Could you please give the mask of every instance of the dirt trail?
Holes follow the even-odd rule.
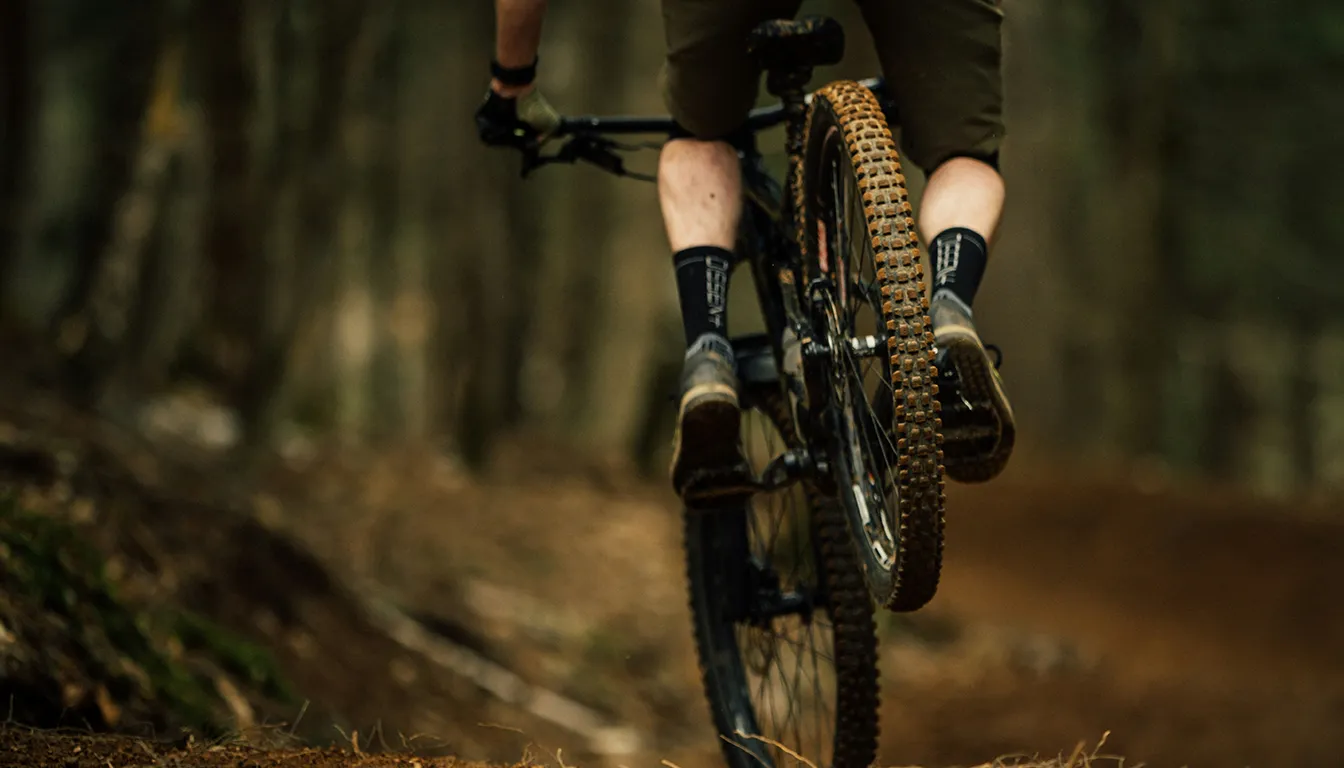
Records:
[[[997,488],[961,489],[951,499],[955,515],[948,541],[949,573],[940,600],[944,610],[1036,625],[1048,631],[1070,634],[1156,680],[1175,674],[1207,674],[1211,683],[1233,668],[1244,681],[1303,679],[1318,683],[1344,681],[1344,611],[1332,586],[1344,585],[1344,526],[1291,518],[1286,511],[1241,500],[1237,504],[1176,493],[1154,496],[1114,487],[1005,486]]]
[[[889,622],[883,638],[884,701],[882,761],[896,764],[973,765],[996,753],[1057,754],[1111,730],[1109,749],[1152,765],[1337,766],[1344,741],[1344,620],[1328,585],[1344,584],[1344,526],[1298,519],[1285,510],[1226,493],[1142,493],[1125,484],[1010,472],[993,485],[952,489],[946,571],[938,597],[924,613]],[[316,486],[321,503],[291,504],[293,530],[329,562],[346,562],[432,614],[449,584],[490,583],[499,609],[521,595],[513,613],[538,617],[535,623],[505,616],[480,624],[504,659],[638,726],[651,738],[643,759],[667,758],[686,768],[717,763],[694,673],[683,590],[678,512],[660,487],[633,482],[617,468],[584,467],[525,441],[484,486],[465,482],[435,462],[403,455],[372,458],[358,473],[347,463]],[[363,493],[360,510],[337,511],[340,499]],[[344,515],[363,535],[348,535]]]
[[[305,732],[332,740],[336,733],[425,734],[439,746],[426,754],[507,764],[532,751],[545,764],[559,748],[569,766],[655,765],[664,759],[684,768],[721,765],[696,673],[684,584],[678,510],[663,485],[634,479],[627,467],[582,460],[531,438],[504,452],[492,476],[475,480],[443,456],[418,448],[336,451],[278,467],[250,487],[227,490],[209,473],[177,477],[165,460],[124,444],[106,445],[80,459],[99,467],[94,487],[112,487],[114,503],[81,525],[108,552],[124,552],[123,567],[145,570],[144,594],[185,601],[272,649],[292,681],[312,700]],[[1153,765],[1338,767],[1344,744],[1344,615],[1333,592],[1344,582],[1344,526],[1306,520],[1230,493],[1142,493],[1124,484],[1028,475],[1015,468],[990,486],[951,489],[946,574],[938,596],[925,612],[883,619],[883,765],[979,765],[990,755],[1065,753],[1110,731],[1107,750]],[[640,734],[639,752],[615,757],[591,751],[582,739],[498,698],[397,643],[351,603],[346,584],[369,583],[431,632]],[[138,764],[127,743],[96,741],[64,755],[75,762],[12,762],[16,753],[0,749],[0,765],[54,765]],[[284,755],[215,751],[198,757],[234,765],[347,765],[350,755],[312,752]],[[52,745],[13,729],[0,733],[7,750],[19,739],[51,761],[62,758]],[[88,427],[43,422],[42,429],[87,439]]]
[[[951,491],[946,571],[943,586],[927,614],[972,627],[1010,628],[1052,638],[1068,649],[1074,660],[1042,674],[981,678],[965,686],[887,688],[887,713],[883,725],[889,747],[917,761],[935,756],[953,762],[991,751],[1026,750],[1055,745],[1091,731],[1112,730],[1110,745],[1118,753],[1156,765],[1338,766],[1344,751],[1344,615],[1337,591],[1344,578],[1344,526],[1296,517],[1292,509],[1249,500],[1224,491],[1143,493],[1115,482],[1019,480],[1008,474],[1001,483]],[[899,654],[886,670],[898,676]]]

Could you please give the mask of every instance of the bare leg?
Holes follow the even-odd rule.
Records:
[[[991,238],[998,226],[1005,198],[1004,181],[990,165],[970,158],[954,158],[939,166],[929,178],[920,211],[920,235],[929,250],[935,288],[930,313],[942,364],[951,364],[958,373],[962,398],[974,405],[969,414],[944,411],[944,462],[949,478],[962,482],[984,482],[998,475],[1008,462],[1015,440],[1015,419],[1001,381],[974,327],[970,305],[983,272]]]
[[[738,449],[739,407],[732,349],[727,337],[726,303],[728,280],[742,207],[740,169],[735,149],[725,142],[679,139],[668,142],[662,151],[658,175],[660,199],[668,241],[672,249],[687,346],[681,381],[681,396],[671,471],[673,486],[688,504],[738,496],[751,490],[743,484],[751,478]]]
[[[955,157],[940,165],[929,178],[920,207],[919,228],[922,241],[927,245],[940,233],[953,227],[964,227],[975,231],[989,244],[998,225],[1005,199],[1005,187],[1001,176],[989,165],[981,161],[964,157]]]
[[[669,244],[674,253],[696,246],[714,246],[730,250],[734,247],[741,213],[741,178],[736,151],[727,142],[677,139],[668,142],[661,152],[658,179],[660,201]]]

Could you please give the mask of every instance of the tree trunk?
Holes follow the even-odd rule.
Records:
[[[345,194],[338,213],[337,268],[337,427],[343,439],[359,441],[368,435],[374,415],[373,366],[378,338],[378,297],[373,289],[375,269],[384,240],[379,236],[378,173],[380,137],[377,109],[382,84],[378,80],[378,59],[387,44],[392,22],[387,5],[371,6],[362,17],[345,69],[344,109],[341,119],[341,147],[345,165],[342,188]]]
[[[329,276],[341,267],[330,264],[328,241],[346,236],[333,230],[341,193],[349,192],[339,160],[345,147],[336,145],[341,111],[348,94],[348,57],[361,23],[362,2],[355,0],[336,3],[299,0],[277,3],[258,1],[251,5],[258,104],[253,123],[252,167],[249,176],[249,197],[253,202],[252,220],[265,237],[258,245],[256,268],[249,273],[255,285],[246,337],[251,343],[238,400],[249,446],[268,444],[290,405],[297,335],[303,320],[328,294]]]
[[[30,5],[34,44],[29,48],[36,81],[30,129],[43,138],[32,145],[19,208],[18,247],[11,249],[2,300],[13,318],[32,329],[60,332],[64,320],[82,311],[110,228],[113,207],[122,194],[135,159],[141,118],[159,46],[161,4],[153,2],[135,4],[131,12],[88,0],[52,0]]]
[[[193,30],[191,52],[194,71],[199,74],[201,108],[210,162],[203,241],[208,290],[203,295],[203,325],[197,345],[188,351],[187,369],[207,382],[220,386],[230,395],[237,391],[249,309],[254,306],[250,275],[259,258],[263,219],[254,218],[266,210],[250,198],[255,149],[249,136],[253,114],[274,104],[261,102],[261,79],[271,68],[259,66],[262,57],[268,57],[275,31],[256,21],[256,2],[197,2],[192,4]]]
[[[161,213],[171,179],[172,166],[185,130],[178,103],[182,68],[182,40],[169,39],[160,52],[152,89],[141,123],[140,143],[129,184],[114,208],[111,235],[101,257],[97,259],[85,306],[73,321],[83,329],[85,342],[80,352],[82,366],[91,378],[96,378],[99,397],[109,394],[118,402],[139,383],[132,379],[137,343],[133,326],[144,327],[154,322],[139,311],[143,304],[145,265],[159,230]]]
[[[521,341],[514,327],[533,310],[520,300],[519,281],[530,279],[537,244],[518,225],[524,218],[537,216],[536,210],[517,202],[516,153],[485,149],[477,139],[470,116],[487,89],[493,22],[488,3],[458,11],[452,40],[441,43],[444,66],[465,73],[443,96],[453,106],[450,122],[440,123],[445,152],[435,161],[434,172],[444,177],[436,186],[431,210],[439,212],[439,200],[445,207],[434,237],[442,253],[435,281],[438,304],[436,379],[441,395],[447,398],[442,425],[468,463],[478,467],[488,460],[493,442],[510,417],[510,369],[519,363]],[[526,346],[530,348],[537,342],[529,337]]]
[[[433,11],[412,3],[400,6],[396,80],[400,94],[395,106],[395,129],[390,134],[397,146],[393,159],[397,204],[393,219],[388,252],[392,265],[392,298],[387,323],[391,344],[392,389],[400,407],[400,430],[412,438],[423,438],[429,433],[436,408],[430,397],[436,388],[431,386],[428,349],[435,305],[424,288],[431,272],[433,245],[430,190],[425,171],[435,163],[436,125],[423,114],[425,105],[434,103],[440,94],[440,81],[427,53],[441,41],[432,30]]]
[[[602,301],[595,303],[594,330],[584,336],[586,385],[575,393],[581,395],[574,421],[577,433],[587,449],[628,458],[642,437],[655,374],[660,361],[681,358],[681,345],[660,346],[659,323],[669,311],[676,312],[673,268],[663,229],[656,187],[633,179],[601,179],[613,187],[603,208],[591,210],[585,232],[597,224],[610,231],[604,245],[580,256],[599,267]],[[614,111],[645,114],[665,111],[657,88],[652,87],[663,53],[662,47],[643,43],[662,35],[657,17],[625,13],[602,17],[609,24],[597,32],[605,36],[597,46],[622,63],[612,68],[632,73],[620,80],[593,78],[619,98],[608,101]],[[629,163],[656,168],[657,152],[643,152],[629,156]],[[733,325],[739,329],[757,321],[739,314]],[[654,408],[670,408],[665,398],[653,397]],[[739,270],[739,283],[749,282],[747,270]],[[594,67],[611,67],[612,61],[593,61]]]
[[[542,245],[544,259],[534,324],[528,335],[531,343],[526,362],[529,378],[523,388],[534,415],[545,430],[557,434],[581,434],[586,428],[593,360],[607,332],[602,304],[592,299],[606,295],[612,288],[607,276],[607,259],[615,223],[613,206],[630,180],[612,178],[592,168],[579,166],[550,169],[536,180],[537,194],[548,202],[544,212],[546,237]],[[631,17],[629,3],[609,0],[585,16],[574,14],[558,19],[551,68],[573,73],[551,97],[567,112],[612,113],[622,104],[630,69],[622,59]]]
[[[1312,479],[1319,488],[1330,493],[1344,493],[1344,328],[1337,324],[1320,332],[1314,342],[1312,351],[1308,358],[1310,375],[1316,383],[1316,396],[1311,404],[1310,422],[1314,429],[1312,444],[1313,464]]]
[[[0,286],[4,285],[12,255],[18,244],[18,222],[16,214],[26,178],[27,159],[30,143],[34,54],[31,43],[33,32],[30,22],[29,0],[0,0]]]
[[[204,280],[204,236],[206,231],[207,201],[211,185],[209,148],[206,142],[205,120],[195,103],[184,103],[178,112],[181,128],[174,165],[160,216],[159,236],[152,251],[136,332],[135,380],[138,386],[153,392],[169,384],[171,371],[184,347],[197,334],[202,316],[202,296],[208,294],[208,285]]]

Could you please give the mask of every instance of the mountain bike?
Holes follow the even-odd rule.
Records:
[[[805,90],[815,67],[839,63],[844,51],[844,32],[832,18],[767,21],[750,34],[749,47],[778,103],[751,111],[739,148],[745,203],[736,253],[750,270],[766,331],[733,338],[744,412],[742,438],[755,474],[740,500],[712,510],[687,509],[685,539],[691,609],[705,688],[728,764],[736,768],[782,765],[797,751],[821,766],[868,768],[876,755],[878,695],[874,602],[894,611],[915,611],[934,597],[942,564],[944,493],[942,417],[965,418],[961,411],[941,415],[940,386],[959,404],[951,365],[939,374],[913,212],[883,102],[883,80],[837,80],[814,92]],[[565,117],[553,137],[562,141],[551,155],[534,146],[524,151],[523,176],[551,163],[587,162],[617,175],[653,179],[626,168],[621,152],[657,145],[624,143],[613,136],[673,134],[669,117]],[[783,123],[788,167],[782,184],[767,172],[755,135]]]

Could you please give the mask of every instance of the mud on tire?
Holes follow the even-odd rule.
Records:
[[[893,611],[913,611],[925,605],[936,593],[941,567],[944,527],[944,473],[934,344],[915,222],[897,151],[880,104],[871,91],[852,81],[836,81],[815,92],[808,113],[800,208],[804,213],[803,251],[808,278],[830,277],[838,303],[831,341],[837,369],[845,369],[833,383],[834,439],[830,452],[837,488],[872,598]],[[872,335],[886,340],[886,353],[867,358],[878,365],[863,374],[847,342]],[[874,317],[868,327],[859,327],[858,313],[866,307]],[[852,298],[860,298],[850,326],[844,327]],[[855,393],[869,379],[876,382],[874,394]],[[858,281],[867,266],[873,270],[872,282]],[[871,509],[879,495],[884,503],[879,511]]]

